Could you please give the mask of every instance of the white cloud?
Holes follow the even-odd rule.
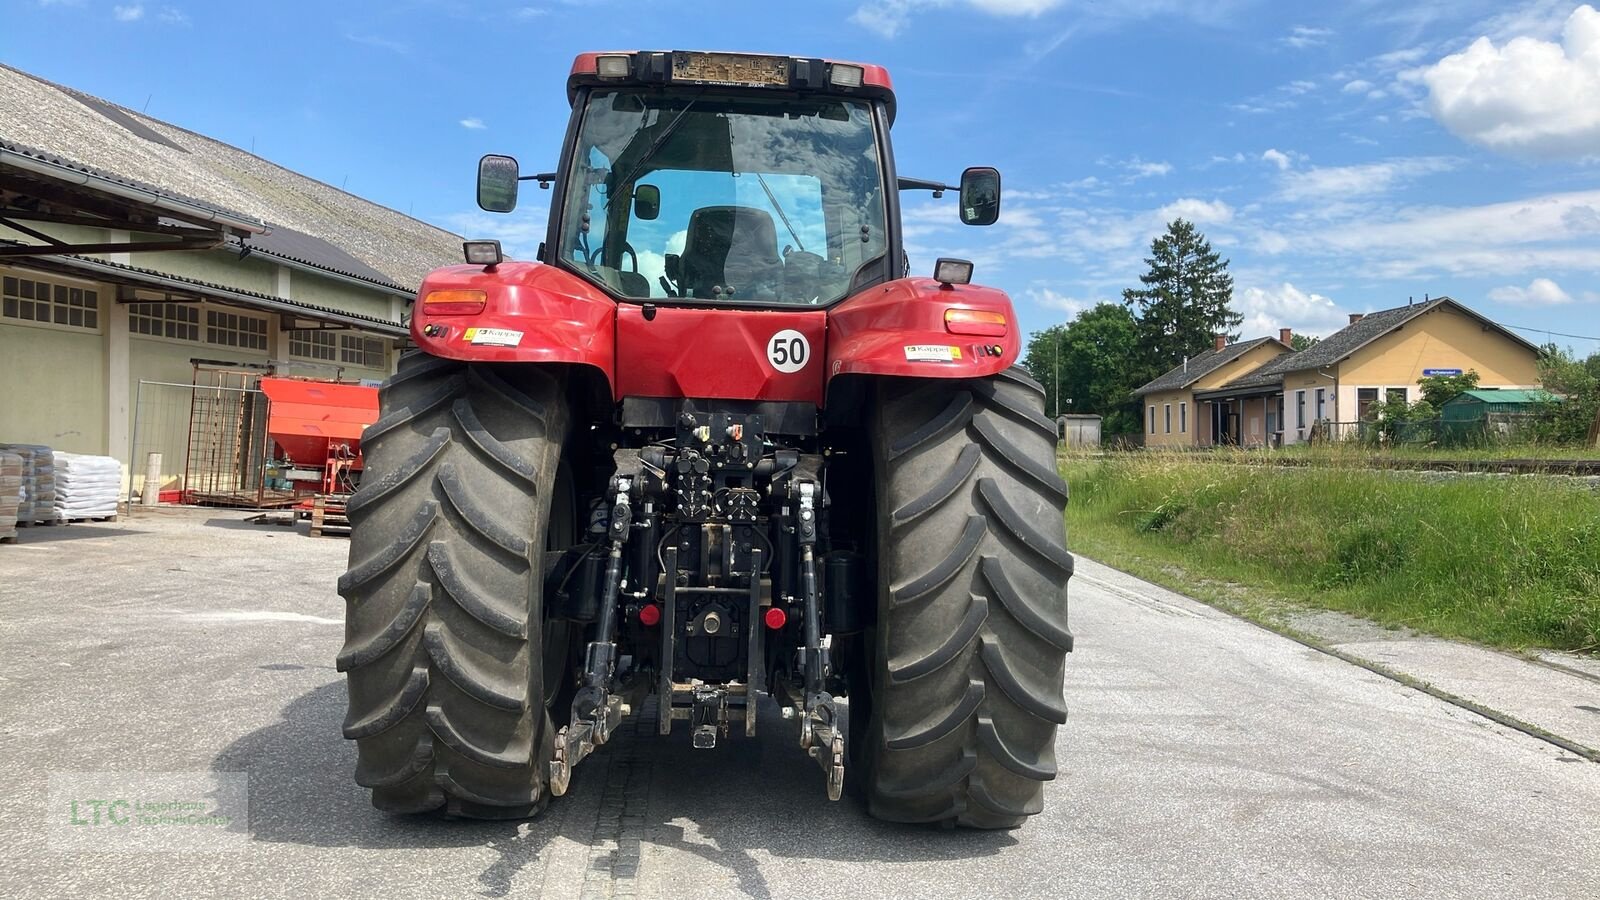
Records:
[[[459,123],[462,127],[471,130],[482,130],[487,128],[486,124],[479,118],[473,117],[460,119]]]
[[[1514,37],[1498,47],[1489,37],[1481,37],[1462,52],[1450,55],[1410,76],[1428,88],[1428,108],[1436,120],[1460,138],[1505,154],[1541,159],[1583,159],[1600,157],[1600,12],[1587,4],[1574,10],[1565,22],[1559,43],[1526,36]]]
[[[1192,198],[1182,198],[1160,208],[1156,213],[1162,224],[1181,218],[1198,225],[1225,224],[1232,221],[1235,211],[1226,203],[1220,200],[1208,201]]]
[[[1065,295],[1047,288],[1029,288],[1024,293],[1024,298],[1032,304],[1043,308],[1065,313],[1068,319],[1093,306],[1093,302]]]
[[[370,34],[345,34],[346,40],[356,43],[379,48],[402,54],[409,53],[411,47],[407,43]]]
[[[1407,159],[1396,159],[1383,162],[1339,167],[1317,167],[1285,174],[1281,195],[1283,199],[1294,201],[1347,198],[1385,193],[1403,180],[1451,170],[1458,164],[1456,160],[1444,157],[1419,157]]]
[[[1363,93],[1372,90],[1374,86],[1371,82],[1360,79],[1349,81],[1342,88],[1343,93]]]
[[[1299,95],[1307,93],[1313,90],[1317,87],[1316,83],[1312,81],[1302,80],[1296,80],[1282,86],[1282,90],[1294,95]]]
[[[1294,49],[1305,49],[1311,47],[1324,45],[1334,33],[1331,29],[1319,27],[1295,26],[1288,35],[1280,39],[1281,43]]]
[[[529,6],[525,6],[517,9],[512,12],[512,18],[525,21],[541,17],[548,15],[549,11],[542,8]]]
[[[1135,179],[1140,178],[1160,176],[1164,177],[1173,171],[1173,166],[1166,162],[1143,162],[1136,157],[1127,163],[1126,167]]]
[[[909,25],[914,14],[923,9],[950,6],[953,0],[865,0],[850,17],[850,21],[887,38],[894,38]],[[987,14],[1006,17],[1036,17],[1062,4],[1065,0],[964,0],[965,4]]]
[[[186,26],[190,24],[190,20],[187,14],[177,8],[168,6],[163,8],[158,15],[158,19],[165,24],[180,26]]]
[[[1527,287],[1507,286],[1493,289],[1488,292],[1489,299],[1499,302],[1521,305],[1556,305],[1570,303],[1573,298],[1551,279],[1543,277],[1534,278]]]
[[[1280,171],[1286,170],[1290,168],[1292,164],[1290,157],[1286,154],[1273,148],[1269,148],[1261,156],[1262,161],[1271,163],[1277,166]]]
[[[1349,316],[1328,297],[1304,291],[1285,281],[1275,285],[1246,287],[1234,293],[1233,308],[1244,318],[1240,332],[1247,337],[1264,335],[1277,336],[1279,329],[1287,327],[1298,333],[1325,335],[1344,327]]]
[[[143,18],[145,10],[142,4],[134,4],[130,5],[118,5],[113,7],[113,15],[116,20],[122,22],[132,22]]]
[[[1271,255],[1275,255],[1283,252],[1291,246],[1290,240],[1278,231],[1266,230],[1257,235],[1257,247],[1261,252]]]

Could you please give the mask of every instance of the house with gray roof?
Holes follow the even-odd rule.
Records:
[[[1282,329],[1277,338],[1267,337],[1231,342],[1223,335],[1216,336],[1214,346],[1183,360],[1181,364],[1134,391],[1144,410],[1144,446],[1154,448],[1184,448],[1227,443],[1246,443],[1250,434],[1263,433],[1263,422],[1248,423],[1241,420],[1237,410],[1213,405],[1203,408],[1195,402],[1197,395],[1254,371],[1268,361],[1289,352],[1290,329]]]
[[[460,237],[270,162],[240,148],[0,64],[0,360],[5,360],[5,402],[0,404],[0,441],[39,443],[70,451],[110,455],[141,469],[146,450],[167,450],[163,484],[182,466],[183,428],[136,435],[142,406],[171,390],[150,385],[249,384],[267,372],[373,383],[392,372],[418,285],[427,270],[460,260]]]
[[[1392,399],[1413,402],[1421,398],[1420,381],[1429,376],[1477,372],[1481,388],[1524,389],[1539,387],[1537,346],[1448,296],[1364,314],[1351,314],[1347,326],[1300,352],[1287,352],[1263,361],[1258,367],[1195,391],[1193,399],[1205,416],[1263,422],[1266,430],[1257,436],[1247,428],[1234,443],[1293,444],[1319,437],[1336,438],[1354,435],[1377,402]]]

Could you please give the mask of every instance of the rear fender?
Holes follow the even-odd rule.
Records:
[[[994,376],[1013,364],[1020,354],[1020,333],[1009,296],[997,289],[973,285],[944,287],[930,278],[904,278],[885,283],[835,306],[829,313],[828,372],[830,388],[835,378],[851,375],[876,375],[947,379]],[[984,335],[958,333],[946,326],[946,313],[950,310],[970,310],[998,313],[1005,317],[1004,333]]]
[[[616,303],[599,289],[558,268],[537,263],[508,261],[489,269],[480,266],[460,265],[436,269],[425,278],[412,313],[411,339],[430,355],[465,361],[575,364],[593,367],[605,376],[608,391],[615,383],[615,335]],[[482,290],[488,296],[483,312],[472,315],[429,315],[424,307],[429,293],[441,290]]]

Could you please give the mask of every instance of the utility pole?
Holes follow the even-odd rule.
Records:
[[[1054,344],[1054,362],[1053,366],[1054,386],[1054,402],[1055,412],[1053,418],[1060,418],[1060,387],[1059,368],[1060,342],[1063,326],[1058,326]]]

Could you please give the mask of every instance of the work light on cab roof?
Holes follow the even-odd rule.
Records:
[[[1065,487],[1055,473],[1054,438],[1038,385],[1014,367],[1021,341],[1008,296],[974,282],[972,262],[945,257],[913,276],[901,218],[902,193],[959,191],[958,220],[991,225],[1000,215],[1000,172],[969,167],[955,185],[898,174],[890,141],[896,103],[888,72],[876,65],[813,57],[714,52],[632,51],[579,54],[566,81],[573,114],[553,168],[524,176],[515,157],[488,154],[479,164],[478,204],[493,213],[514,210],[522,180],[550,189],[548,224],[532,261],[510,259],[497,241],[467,241],[464,262],[429,274],[412,313],[413,353],[383,392],[381,418],[366,432],[366,482],[349,503],[353,531],[346,647],[337,660],[351,682],[345,734],[358,743],[357,778],[381,809],[501,818],[533,815],[568,789],[573,770],[654,694],[659,734],[687,729],[697,749],[756,733],[759,697],[776,700],[835,800],[850,766],[873,815],[896,821],[1011,828],[1042,809],[1042,782],[1054,777],[1064,654],[1071,649],[1063,588],[1072,566],[1061,537]]]

